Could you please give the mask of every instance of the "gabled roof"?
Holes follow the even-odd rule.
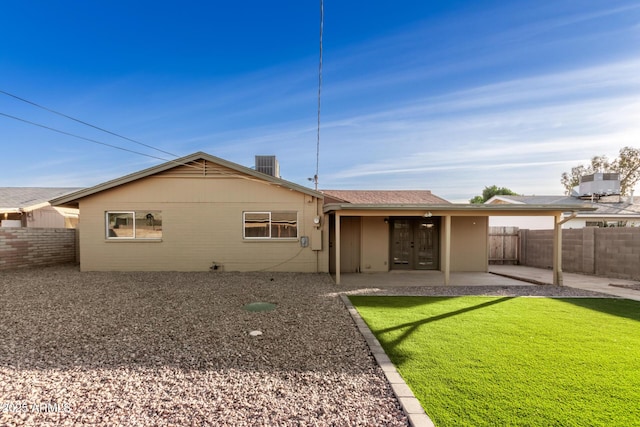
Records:
[[[320,190],[325,196],[325,202],[329,202],[329,198],[334,202],[343,202],[355,204],[379,204],[383,205],[396,204],[446,204],[450,202],[433,194],[428,190]]]
[[[11,212],[19,212],[22,210],[28,210],[33,206],[48,205],[48,201],[53,198],[58,197],[80,190],[81,188],[75,187],[71,188],[63,187],[0,187],[0,213]]]
[[[621,216],[628,217],[632,216],[636,217],[640,216],[640,204],[635,197],[633,203],[626,197],[612,196],[595,201],[568,196],[518,196],[501,195],[492,197],[484,205],[506,204],[529,205],[546,205],[553,206],[557,205],[570,206],[589,206],[595,209],[591,212],[578,214],[581,216],[596,217],[609,216]]]
[[[248,177],[255,178],[259,180],[316,197],[322,199],[323,195],[321,193],[300,185],[278,178],[268,175],[226,160],[219,158],[203,152],[197,152],[190,155],[180,158],[140,171],[109,181],[60,197],[55,198],[51,200],[51,205],[77,205],[78,201],[85,197],[144,178],[198,161],[203,160],[228,168]]]

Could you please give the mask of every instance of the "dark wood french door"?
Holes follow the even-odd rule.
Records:
[[[391,230],[391,269],[424,270],[439,269],[439,218],[391,218],[390,222]]]

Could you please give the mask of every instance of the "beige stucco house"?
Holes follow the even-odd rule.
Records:
[[[499,205],[452,204],[428,191],[373,191],[327,190],[320,192],[280,179],[277,162],[269,169],[273,176],[200,152],[52,200],[54,206],[79,208],[81,214],[80,229],[80,264],[83,271],[99,270],[204,271],[210,270],[255,271],[332,272],[338,284],[343,273],[387,272],[391,270],[438,270],[444,272],[444,284],[450,283],[450,272],[486,272],[488,268],[488,217],[499,215],[550,216],[555,221],[554,257],[555,281],[561,284],[561,226],[563,213],[592,209],[579,206]]]
[[[308,272],[325,271],[328,264],[327,251],[323,251],[321,234],[322,194],[309,189],[204,153],[196,153],[188,156],[55,199],[52,203],[59,206],[78,207],[82,214],[80,225],[80,266],[83,271],[107,270],[204,271],[211,269],[234,271],[285,271]]]

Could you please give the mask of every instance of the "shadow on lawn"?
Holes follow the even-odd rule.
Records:
[[[631,300],[629,299],[607,298],[567,298],[562,301],[581,307],[607,314],[619,317],[623,317],[640,322],[640,301]]]
[[[375,334],[377,335],[401,329],[408,328],[399,336],[395,339],[385,343],[385,347],[392,348],[396,347],[417,330],[420,326],[459,315],[472,311],[485,308],[513,299],[515,297],[504,297],[465,308],[415,321],[398,325],[388,328],[379,330],[375,330]],[[449,299],[451,298],[439,298],[439,300]]]

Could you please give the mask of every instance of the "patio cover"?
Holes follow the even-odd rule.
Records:
[[[340,218],[344,216],[408,216],[425,217],[438,216],[442,218],[443,224],[443,264],[441,268],[444,274],[444,285],[450,285],[451,228],[451,218],[455,216],[474,216],[478,217],[487,216],[554,216],[553,275],[553,284],[559,286],[563,285],[562,270],[562,224],[570,219],[575,217],[579,212],[596,210],[595,208],[585,205],[495,205],[473,204],[367,204],[342,203],[329,203],[324,206],[323,210],[325,214],[335,214],[335,230],[336,284],[340,284]]]

